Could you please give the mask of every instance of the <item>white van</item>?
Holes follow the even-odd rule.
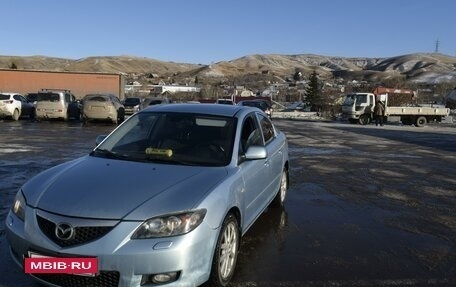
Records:
[[[62,119],[66,121],[71,118],[80,120],[81,114],[81,106],[79,102],[77,102],[73,94],[68,90],[64,90],[44,89],[37,93],[36,114],[36,119],[40,120],[45,119]]]

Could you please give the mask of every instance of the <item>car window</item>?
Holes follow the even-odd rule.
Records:
[[[239,149],[241,154],[245,153],[250,146],[262,146],[263,144],[261,133],[258,126],[257,126],[253,117],[254,116],[248,116],[245,120],[242,127],[241,134],[240,147]]]
[[[125,100],[125,104],[130,105],[136,105],[140,104],[140,99],[138,98],[128,98]]]
[[[9,100],[10,99],[10,95],[4,94],[0,94],[0,100]]]
[[[259,119],[263,135],[265,143],[267,143],[273,139],[274,135],[274,128],[270,120],[266,117],[261,114],[258,114]]]
[[[18,101],[21,101],[21,99],[20,95],[14,95],[13,98],[14,99]]]
[[[60,95],[56,93],[49,93],[46,92],[42,93],[38,93],[37,97],[37,101],[43,101],[58,102],[60,99]]]

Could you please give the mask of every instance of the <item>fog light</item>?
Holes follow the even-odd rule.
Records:
[[[175,280],[177,273],[175,272],[170,272],[172,273],[167,273],[154,275],[152,281],[157,284],[162,284],[167,283],[171,281]]]
[[[145,285],[153,283],[153,284],[157,285],[166,284],[177,280],[180,272],[169,272],[167,273],[153,274],[147,275],[143,275],[141,282],[141,285]]]

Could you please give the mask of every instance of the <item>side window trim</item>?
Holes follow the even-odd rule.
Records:
[[[266,145],[272,141],[277,136],[275,132],[274,126],[270,120],[266,117],[263,115],[259,113],[256,114],[259,124],[260,122],[260,130],[263,138],[263,142],[265,146]],[[270,127],[271,136],[266,140],[265,132],[262,122],[265,121],[267,122]]]

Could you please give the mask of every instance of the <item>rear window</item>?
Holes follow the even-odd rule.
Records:
[[[0,100],[9,100],[10,99],[10,95],[0,94]]]
[[[58,102],[60,99],[60,95],[56,93],[38,93],[37,97],[37,101],[43,101]]]
[[[84,99],[85,101],[89,101],[104,102],[108,101],[107,100],[107,98],[102,96],[89,96]]]

